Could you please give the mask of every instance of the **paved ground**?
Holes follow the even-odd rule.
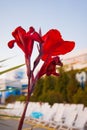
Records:
[[[2,105],[0,105],[0,130],[17,130],[19,122],[18,118],[9,117],[9,116],[4,113],[3,113],[2,109],[6,106]],[[31,122],[28,122],[24,123],[22,130],[53,130],[53,129],[46,127],[44,127],[41,125],[32,124]],[[34,129],[31,129],[32,128]]]
[[[17,130],[18,126],[19,120],[17,119],[6,117],[4,117],[0,116],[0,130]],[[41,128],[43,127],[33,125],[29,123],[24,123],[23,128],[22,130],[47,130],[47,128]],[[34,129],[31,129],[32,128]]]
[[[0,104],[0,130],[17,130],[19,122],[18,118],[8,117],[9,116],[4,114],[6,113],[3,113],[2,109],[6,106]],[[32,130],[48,130],[48,128],[44,128],[38,125],[33,124],[28,122],[29,123],[24,123],[22,130],[31,130],[31,128],[34,128]]]
[[[20,121],[10,118],[4,118],[0,117],[0,130],[17,130],[18,126],[18,122]],[[32,127],[28,124],[24,124],[23,126],[23,130],[25,128],[29,128]]]

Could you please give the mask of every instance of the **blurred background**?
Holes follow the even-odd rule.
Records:
[[[7,0],[9,1],[2,0],[4,1],[0,1],[0,103],[12,102],[16,100],[21,100],[25,101],[27,93],[27,80],[25,63],[24,56],[23,52],[16,45],[16,43],[14,49],[9,49],[7,45],[8,42],[13,39],[12,35],[11,34],[14,29],[19,26],[22,26],[27,32],[30,26],[33,26],[36,30],[38,33],[40,27],[42,31],[42,35],[44,35],[48,30],[53,29],[51,28],[58,29],[61,33],[62,37],[64,40],[75,41],[76,45],[73,51],[65,55],[61,55],[60,57],[64,65],[65,66],[56,69],[60,72],[60,77],[48,76],[50,77],[45,76],[40,79],[37,83],[34,91],[31,97],[31,101],[37,101],[50,102],[48,103],[52,104],[55,102],[81,103],[82,103],[87,106],[87,35],[86,37],[87,31],[87,18],[86,14],[87,10],[87,1],[85,0],[81,1],[83,0],[75,1],[71,0],[64,1],[66,0],[36,0],[38,1],[32,0]],[[37,54],[37,50],[35,48],[32,57],[32,62],[33,62]],[[39,68],[38,66],[37,70],[37,72]],[[49,94],[46,93],[48,92]]]

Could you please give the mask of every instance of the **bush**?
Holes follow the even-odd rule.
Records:
[[[6,103],[12,103],[16,101],[16,97],[14,95],[10,95],[7,99],[6,97],[6,101],[5,99]]]

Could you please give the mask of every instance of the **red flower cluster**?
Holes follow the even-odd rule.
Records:
[[[12,33],[12,34],[14,38],[14,40],[11,40],[8,44],[9,48],[13,48],[14,46],[15,41],[17,44],[22,50],[25,54],[26,57],[29,58],[30,58],[32,53],[34,42],[35,41],[37,41],[39,44],[39,57],[37,57],[37,59],[40,58],[39,59],[36,66],[41,58],[44,62],[38,74],[40,76],[38,76],[39,78],[45,74],[47,75],[51,75],[51,74],[59,76],[58,75],[60,74],[56,73],[56,65],[62,65],[62,64],[59,58],[59,55],[63,55],[69,52],[74,48],[75,44],[75,42],[71,41],[65,41],[63,40],[61,35],[59,31],[55,29],[52,29],[47,32],[44,36],[41,36],[38,32],[37,33],[33,27],[30,27],[28,32],[26,32],[23,28],[19,26],[19,27],[16,28]]]
[[[12,36],[15,38],[8,43],[9,48],[13,48],[15,43],[17,43],[17,44],[22,51],[24,52],[25,56],[26,65],[27,69],[28,83],[28,92],[26,104],[21,118],[19,123],[18,130],[22,130],[22,127],[24,119],[28,104],[32,91],[33,92],[36,81],[45,74],[48,76],[52,74],[56,76],[59,76],[59,73],[56,72],[56,65],[62,66],[63,65],[59,57],[59,55],[61,55],[65,54],[69,52],[74,48],[75,44],[75,42],[71,41],[65,41],[63,40],[61,35],[59,31],[55,29],[52,29],[47,32],[44,36],[41,36],[41,33],[36,32],[34,28],[32,27],[30,27],[28,32],[26,32],[23,28],[19,26],[12,32]],[[39,43],[38,48],[39,54],[36,58],[33,64],[34,64],[32,71],[31,68],[31,60],[30,60],[32,53],[33,49],[34,41],[37,41]],[[38,72],[35,77],[33,73],[41,58],[42,61],[43,59],[43,64]]]

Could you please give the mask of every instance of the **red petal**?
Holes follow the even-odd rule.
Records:
[[[41,37],[40,36],[37,32],[34,32],[31,36],[31,37],[33,40],[38,42],[41,43],[43,42]]]
[[[53,56],[58,55],[63,55],[71,51],[72,51],[75,46],[75,42],[71,41],[63,41],[61,45],[62,46],[60,46],[57,48],[55,50],[52,54]]]
[[[28,32],[26,34],[26,39],[25,50],[26,54],[31,56],[33,48],[34,41],[36,41],[40,43],[42,43],[42,39],[39,34],[40,33],[35,32],[34,28],[32,27],[30,27]]]
[[[13,37],[17,40],[19,41],[20,39],[19,34],[20,32],[23,37],[26,33],[26,31],[20,26],[16,28],[12,33]]]
[[[74,49],[75,43],[76,42],[70,41],[64,41],[61,36],[60,32],[57,30],[51,29],[53,30],[48,31],[42,38],[44,42],[43,44],[42,53],[42,60],[46,60],[49,55],[50,57],[53,56],[65,54],[71,51],[72,51],[73,47]]]
[[[44,42],[43,47],[43,54],[45,51],[49,51],[47,52],[50,53],[52,49],[53,52],[57,46],[58,48],[61,44],[62,39],[63,40],[59,31],[57,30],[53,30],[53,29],[49,31],[42,37],[42,38]]]
[[[53,38],[53,41],[58,40],[62,38],[61,34],[58,30],[54,29],[52,29],[48,31],[42,38],[45,42],[47,38],[47,37],[51,39],[52,40]],[[56,38],[56,39],[55,40],[55,38]]]
[[[24,53],[25,51],[25,47],[24,49],[25,40],[24,42],[25,38],[26,32],[23,28],[19,26],[19,27],[16,28],[12,33],[12,34],[14,37],[18,46],[23,50]]]
[[[14,46],[15,40],[12,40],[8,42],[8,46],[9,48],[13,48]]]
[[[46,73],[48,76],[55,72],[56,68],[56,65],[51,62],[47,67]]]

